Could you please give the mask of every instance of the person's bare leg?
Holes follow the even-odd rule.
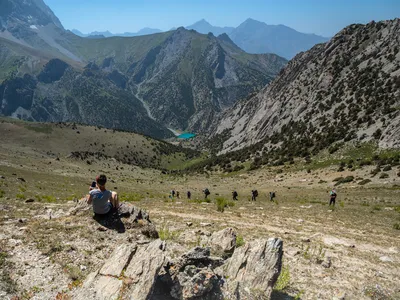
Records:
[[[116,192],[112,192],[111,202],[114,208],[115,207],[117,210],[119,207],[119,203],[118,194]]]

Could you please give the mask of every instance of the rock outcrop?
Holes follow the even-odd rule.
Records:
[[[227,261],[219,257],[210,256],[210,248],[197,247],[175,259],[168,258],[168,245],[159,239],[145,244],[124,244],[117,247],[100,270],[89,275],[81,287],[71,292],[72,299],[119,299],[152,300],[171,299],[184,300],[255,299],[254,296],[261,296],[265,299],[269,299],[273,287],[280,273],[282,254],[282,243],[281,239],[257,240],[235,250],[232,257]],[[229,232],[230,228],[224,231]]]
[[[281,271],[283,250],[283,243],[280,239],[274,238],[266,240],[258,240],[248,243],[241,247],[236,249],[226,266],[224,276],[227,277],[226,296],[229,299],[244,299],[253,299],[254,295],[249,291],[256,291],[267,298],[271,296],[273,287],[277,280]]]

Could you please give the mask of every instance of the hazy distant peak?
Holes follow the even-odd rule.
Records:
[[[242,24],[251,24],[262,25],[260,24],[264,25],[268,25],[265,23],[251,18],[247,18]]]
[[[191,29],[195,30],[200,33],[204,34],[213,33],[213,35],[217,36],[223,33],[227,33],[228,35],[233,29],[234,31],[234,27],[220,27],[211,25],[209,22],[204,19],[202,19],[191,25],[186,27],[187,29]]]
[[[72,29],[71,32],[78,36],[82,37],[86,37],[87,35],[88,34],[84,34],[80,31],[76,29]]]
[[[146,27],[141,29],[135,34],[140,35],[146,35],[151,34],[163,32],[159,29]]]
[[[203,18],[203,19],[200,20],[194,23],[192,26],[199,25],[205,25],[212,26],[210,23]]]

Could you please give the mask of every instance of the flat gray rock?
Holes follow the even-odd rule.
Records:
[[[94,283],[93,288],[96,292],[96,298],[99,299],[107,299],[111,300],[118,299],[120,291],[122,287],[123,283],[123,281],[113,277],[99,275],[96,279]]]
[[[104,275],[108,275],[118,277],[120,276],[122,271],[127,265],[130,259],[136,250],[136,244],[123,244],[118,246],[113,252],[110,257],[103,266],[100,270],[100,274]]]

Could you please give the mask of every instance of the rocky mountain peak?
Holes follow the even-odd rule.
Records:
[[[32,28],[40,26],[45,26],[49,24],[53,24],[59,28],[64,29],[60,21],[54,14],[50,8],[41,0],[26,0],[22,1],[12,0],[3,0],[0,4],[0,22],[3,28],[8,29],[13,29],[19,26],[23,26]]]

